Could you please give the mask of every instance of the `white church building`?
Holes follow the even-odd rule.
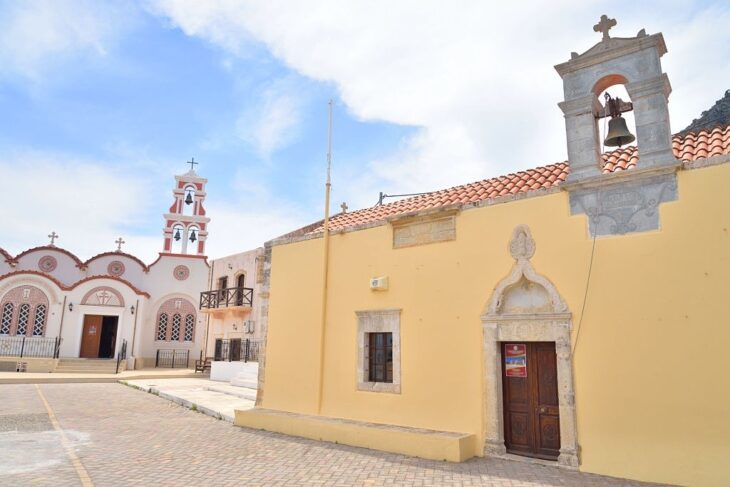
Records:
[[[206,180],[192,170],[175,177],[174,202],[164,217],[163,249],[158,258],[150,264],[122,251],[123,239],[117,240],[117,250],[101,253],[83,261],[71,252],[56,245],[57,234],[51,233],[50,244],[28,249],[14,256],[0,248],[0,370],[55,371],[77,371],[96,365],[116,366],[117,360],[95,361],[78,359],[118,359],[122,367],[137,368],[160,366],[190,366],[205,347],[206,317],[198,311],[200,292],[209,288],[209,266],[205,253],[208,219],[204,207]]]

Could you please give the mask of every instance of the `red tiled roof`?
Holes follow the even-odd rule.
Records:
[[[566,179],[569,169],[567,161],[507,175],[475,182],[397,201],[392,203],[334,215],[330,220],[330,231],[337,231],[352,227],[384,221],[389,217],[421,210],[436,208],[458,203],[474,203],[503,196],[556,187]],[[730,154],[730,125],[683,135],[675,135],[672,140],[673,151],[676,157],[683,162],[690,162],[722,154]],[[610,173],[634,168],[638,160],[638,153],[635,145],[603,154],[603,173]],[[283,236],[291,237],[322,232],[322,222],[320,221]]]

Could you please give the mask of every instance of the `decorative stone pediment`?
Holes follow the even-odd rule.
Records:
[[[536,272],[529,259],[534,255],[536,247],[530,231],[528,225],[518,225],[514,230],[509,245],[510,253],[516,262],[509,275],[499,282],[492,293],[492,297],[485,310],[485,318],[500,319],[514,315],[535,314],[548,314],[563,313],[567,312],[567,306],[551,282]]]

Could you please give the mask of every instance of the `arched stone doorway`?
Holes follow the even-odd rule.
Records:
[[[506,455],[503,392],[501,343],[514,341],[525,342],[554,342],[556,351],[558,402],[560,430],[560,446],[558,463],[565,466],[575,467],[579,465],[572,366],[571,341],[571,314],[553,284],[546,278],[536,273],[530,261],[535,251],[535,243],[526,225],[519,225],[514,229],[510,245],[510,253],[516,261],[509,275],[497,284],[481,318],[484,335],[486,424],[484,454],[494,456]]]

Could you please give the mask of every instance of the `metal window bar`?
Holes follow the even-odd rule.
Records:
[[[188,314],[185,318],[185,324],[184,341],[188,342],[193,341],[193,337],[194,325],[195,318],[193,314]]]
[[[54,358],[58,358],[61,340],[59,337],[47,337],[33,336],[29,337],[25,336],[2,336],[0,339],[0,357],[13,357]]]
[[[45,305],[41,304],[36,307],[36,308],[32,333],[33,336],[43,336],[44,332],[46,309]]]
[[[157,340],[162,341],[166,340],[167,336],[167,326],[168,318],[167,314],[161,313],[158,318],[158,325]]]
[[[11,303],[6,303],[3,307],[2,320],[0,323],[0,335],[9,335],[11,327],[14,308],[14,305]]]
[[[16,335],[26,335],[27,331],[27,327],[30,313],[30,304],[22,304],[19,309],[17,322]]]

